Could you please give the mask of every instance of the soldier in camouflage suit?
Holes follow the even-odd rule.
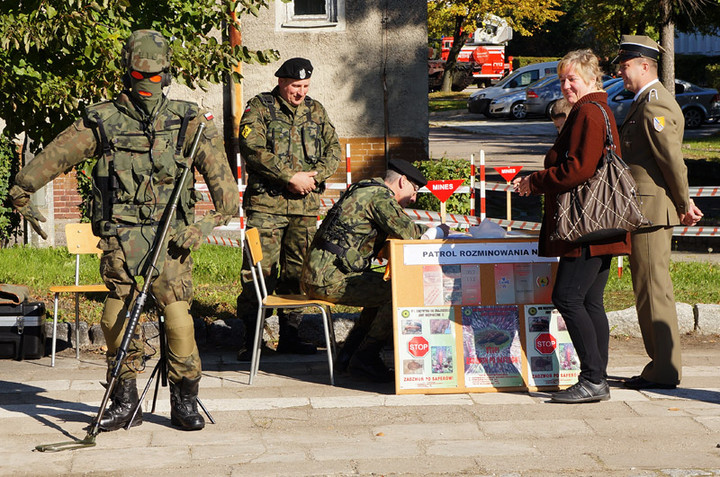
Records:
[[[391,283],[384,280],[382,273],[371,271],[371,264],[389,238],[408,239],[441,237],[447,235],[447,225],[429,231],[425,225],[415,224],[402,208],[415,201],[417,189],[428,183],[419,170],[406,161],[392,159],[384,179],[374,178],[353,184],[327,214],[313,240],[302,271],[301,288],[308,296],[346,305],[363,307],[359,320],[349,334],[342,349],[336,357],[336,367],[341,373],[347,369],[351,372],[381,382],[392,381],[393,375],[384,364],[380,356],[381,349],[392,335],[392,306]]]
[[[38,221],[46,220],[30,204],[30,194],[86,158],[99,157],[93,172],[93,230],[100,238],[99,247],[103,252],[100,264],[101,275],[110,292],[105,303],[101,324],[108,348],[107,359],[110,370],[123,336],[127,311],[137,291],[135,277],[142,275],[163,213],[184,167],[197,168],[204,178],[216,209],[195,223],[194,204],[200,197],[191,179],[182,191],[177,214],[171,226],[169,244],[156,265],[158,273],[150,289],[165,319],[168,344],[168,367],[171,395],[171,419],[173,424],[187,430],[203,429],[204,421],[197,408],[198,385],[201,375],[201,361],[194,338],[193,322],[189,309],[193,294],[191,249],[197,249],[204,238],[215,226],[227,223],[240,207],[237,188],[224,152],[222,138],[213,123],[211,114],[200,111],[195,103],[167,99],[162,88],[170,84],[171,48],[162,34],[149,29],[132,32],[124,47],[122,62],[127,71],[124,80],[126,88],[116,99],[88,106],[83,117],[63,132],[18,174],[10,193],[14,205],[42,236]],[[127,425],[138,402],[136,370],[143,353],[143,344],[136,338],[132,343],[111,398],[112,403],[99,424],[101,430],[115,430]],[[206,124],[193,164],[187,162],[193,139],[200,124]],[[142,414],[140,410],[131,426],[142,424]]]
[[[306,95],[308,90],[313,69],[309,59],[293,58],[286,61],[275,73],[278,78],[278,86],[269,93],[261,93],[249,101],[241,121],[239,140],[248,175],[247,188],[242,202],[247,215],[247,228],[258,228],[262,247],[265,279],[268,293],[292,294],[299,293],[299,279],[305,254],[315,232],[320,196],[325,188],[325,182],[337,169],[341,156],[341,150],[337,135],[323,106]],[[238,299],[238,315],[246,324],[245,343],[238,354],[239,360],[249,360],[254,337],[257,303],[249,264],[243,262],[242,292]],[[277,351],[281,353],[311,354],[317,352],[314,345],[299,340],[297,331],[302,316],[297,313],[279,313],[280,334]]]

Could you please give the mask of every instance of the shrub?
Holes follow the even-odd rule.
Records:
[[[15,176],[18,171],[19,160],[14,145],[6,135],[0,133],[0,245],[5,246],[10,239],[17,235],[20,222],[19,214],[15,213],[13,210],[8,197],[8,193]]]

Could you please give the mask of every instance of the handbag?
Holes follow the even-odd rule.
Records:
[[[568,191],[558,194],[557,198],[556,229],[550,236],[550,240],[561,240],[578,243],[599,240],[633,231],[642,226],[651,224],[641,212],[641,204],[636,191],[636,184],[627,165],[615,152],[616,147],[613,141],[609,119],[605,110],[598,102],[591,102],[599,107],[605,119],[606,132],[605,153],[594,175],[585,182]]]

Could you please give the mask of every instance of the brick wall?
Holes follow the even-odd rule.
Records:
[[[333,183],[346,183],[346,163],[345,158],[346,144],[350,144],[352,182],[373,177],[382,176],[385,170],[384,141],[382,137],[340,138],[343,158],[337,172],[327,181]],[[77,182],[75,171],[59,176],[54,182],[55,219],[78,219],[80,215],[78,207],[81,201],[80,197],[77,191]],[[396,158],[413,161],[428,159],[425,141],[419,138],[391,137],[388,142],[389,155],[391,159]],[[208,201],[202,201],[196,205],[196,215],[201,216],[207,211],[212,209],[212,203]],[[339,191],[332,190],[327,192],[328,197],[335,197],[339,196]],[[202,177],[196,173],[196,182],[203,183]]]

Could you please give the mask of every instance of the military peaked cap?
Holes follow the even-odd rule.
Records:
[[[410,181],[423,188],[428,182],[420,170],[419,170],[409,162],[401,159],[391,159],[388,163],[388,168],[406,176]]]
[[[279,69],[275,72],[275,76],[279,78],[303,79],[307,79],[311,77],[313,69],[311,62],[308,59],[297,57],[286,60]]]
[[[619,52],[618,56],[613,61],[613,63],[617,63],[640,57],[646,57],[651,59],[657,61],[659,56],[659,46],[655,41],[644,35],[622,35]]]

